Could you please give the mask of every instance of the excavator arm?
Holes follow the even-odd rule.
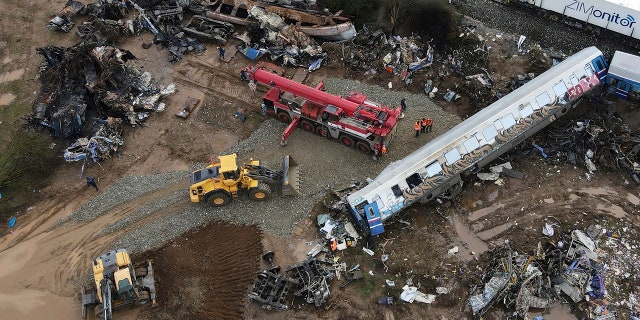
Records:
[[[100,319],[107,320],[112,320],[112,303],[111,286],[111,281],[106,277],[101,280],[100,284],[100,288],[102,297],[102,313],[103,317]]]

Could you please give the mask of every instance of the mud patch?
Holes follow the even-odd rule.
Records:
[[[135,260],[153,259],[157,285],[158,308],[146,308],[138,317],[144,319],[239,319],[243,317],[244,304],[247,291],[255,279],[255,275],[259,268],[259,261],[262,251],[260,230],[253,226],[237,226],[220,223],[213,223],[175,239],[160,249],[144,254],[143,258],[137,256]]]
[[[0,106],[8,105],[14,101],[16,97],[15,95],[11,93],[6,93],[8,94],[2,94],[0,97]]]
[[[4,73],[0,75],[0,84],[10,81],[19,80],[24,74],[25,70],[23,69],[19,69],[10,72]]]

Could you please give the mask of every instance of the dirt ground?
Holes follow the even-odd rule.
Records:
[[[588,176],[584,168],[566,164],[551,165],[534,155],[513,160],[513,168],[525,174],[523,179],[505,178],[503,186],[487,182],[469,182],[460,197],[442,204],[413,205],[394,223],[389,225],[387,234],[377,241],[376,255],[370,256],[357,248],[342,251],[337,255],[350,266],[359,263],[366,274],[365,278],[340,289],[343,279],[333,281],[330,301],[320,309],[299,301],[292,301],[293,309],[286,312],[268,311],[245,298],[258,270],[269,267],[259,256],[268,249],[276,252],[274,263],[285,267],[303,260],[310,247],[307,243],[320,237],[312,217],[301,222],[290,237],[279,238],[255,227],[213,223],[188,233],[155,250],[136,255],[135,259],[153,259],[158,283],[158,306],[116,311],[117,319],[425,319],[466,319],[471,317],[466,301],[469,289],[479,283],[485,252],[508,239],[520,252],[531,252],[538,241],[553,241],[539,232],[546,221],[555,221],[563,231],[598,223],[613,229],[629,226],[637,229],[640,203],[638,188],[620,173],[600,171]],[[142,224],[151,222],[157,215],[102,237],[95,236],[101,229],[145,203],[156,201],[178,190],[186,190],[188,181],[172,184],[118,207],[90,223],[69,223],[57,228],[56,221],[69,215],[94,195],[81,179],[69,179],[79,175],[80,163],[72,163],[57,172],[49,187],[36,193],[30,210],[20,217],[15,231],[0,236],[0,313],[12,319],[80,319],[79,286],[92,259],[104,251],[104,245]],[[252,117],[242,126],[227,120],[241,105],[256,106],[261,97],[251,95],[235,76],[249,61],[238,54],[228,63],[219,61],[211,44],[202,56],[190,56],[174,66],[167,62],[165,51],[141,48],[139,44],[151,42],[151,35],[146,33],[122,45],[140,59],[135,63],[152,72],[162,84],[179,83],[179,91],[167,100],[167,111],[153,116],[145,127],[127,130],[123,156],[101,164],[89,166],[86,174],[98,177],[100,188],[106,188],[122,176],[143,175],[186,169],[192,161],[201,161],[230,147],[249,135],[259,124],[259,117]],[[16,11],[18,32],[3,48],[3,73],[37,91],[36,71],[40,60],[34,48],[49,44],[64,46],[72,45],[74,36],[54,33],[44,29],[49,17],[64,6],[64,1],[35,0],[27,3],[11,1],[0,3],[0,12]],[[396,301],[407,279],[420,284],[423,292],[434,293],[436,287],[447,286],[451,292],[438,297],[433,304],[409,304]],[[347,74],[336,59],[313,75],[318,78],[347,76],[382,85],[398,80],[386,75],[367,80],[363,75]],[[206,102],[186,122],[175,117],[190,96]],[[577,319],[565,305],[546,311],[550,319]],[[444,110],[464,116],[469,112],[467,99],[453,104],[442,103]],[[524,67],[525,61],[512,62],[500,72],[508,77]],[[496,308],[487,314],[487,319],[505,319],[507,312]],[[383,296],[395,296],[396,304],[389,306],[376,303]],[[420,93],[422,81],[417,81],[408,91]],[[446,252],[456,245],[461,251],[452,257]],[[390,255],[386,265],[379,259],[382,252]],[[8,21],[3,13],[2,29],[7,31]],[[188,203],[186,198],[164,212]],[[385,280],[395,280],[396,287],[385,285]],[[630,116],[640,119],[636,110],[629,110]],[[503,54],[496,54],[496,64],[500,64]],[[18,96],[18,100],[29,101],[30,96]]]

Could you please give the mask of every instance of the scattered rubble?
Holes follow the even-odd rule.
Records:
[[[605,102],[601,106],[602,110],[592,119],[583,119],[571,121],[567,126],[557,126],[546,135],[539,137],[536,142],[537,147],[530,152],[539,152],[546,160],[552,163],[568,162],[572,164],[583,165],[590,174],[598,170],[597,165],[612,169],[625,171],[635,183],[640,183],[640,131],[631,131],[626,123],[616,116],[615,112],[609,108]]]

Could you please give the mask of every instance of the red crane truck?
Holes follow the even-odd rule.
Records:
[[[336,139],[348,147],[354,147],[365,153],[381,154],[386,150],[396,131],[397,121],[401,114],[401,107],[392,108],[367,100],[367,96],[361,93],[351,91],[347,97],[336,96],[325,92],[325,85],[322,81],[314,88],[267,71],[260,65],[244,68],[246,78],[268,86],[269,90],[263,97],[263,110],[275,116],[280,120],[289,124],[280,137],[284,146],[291,132],[297,127],[309,132],[328,138]]]

